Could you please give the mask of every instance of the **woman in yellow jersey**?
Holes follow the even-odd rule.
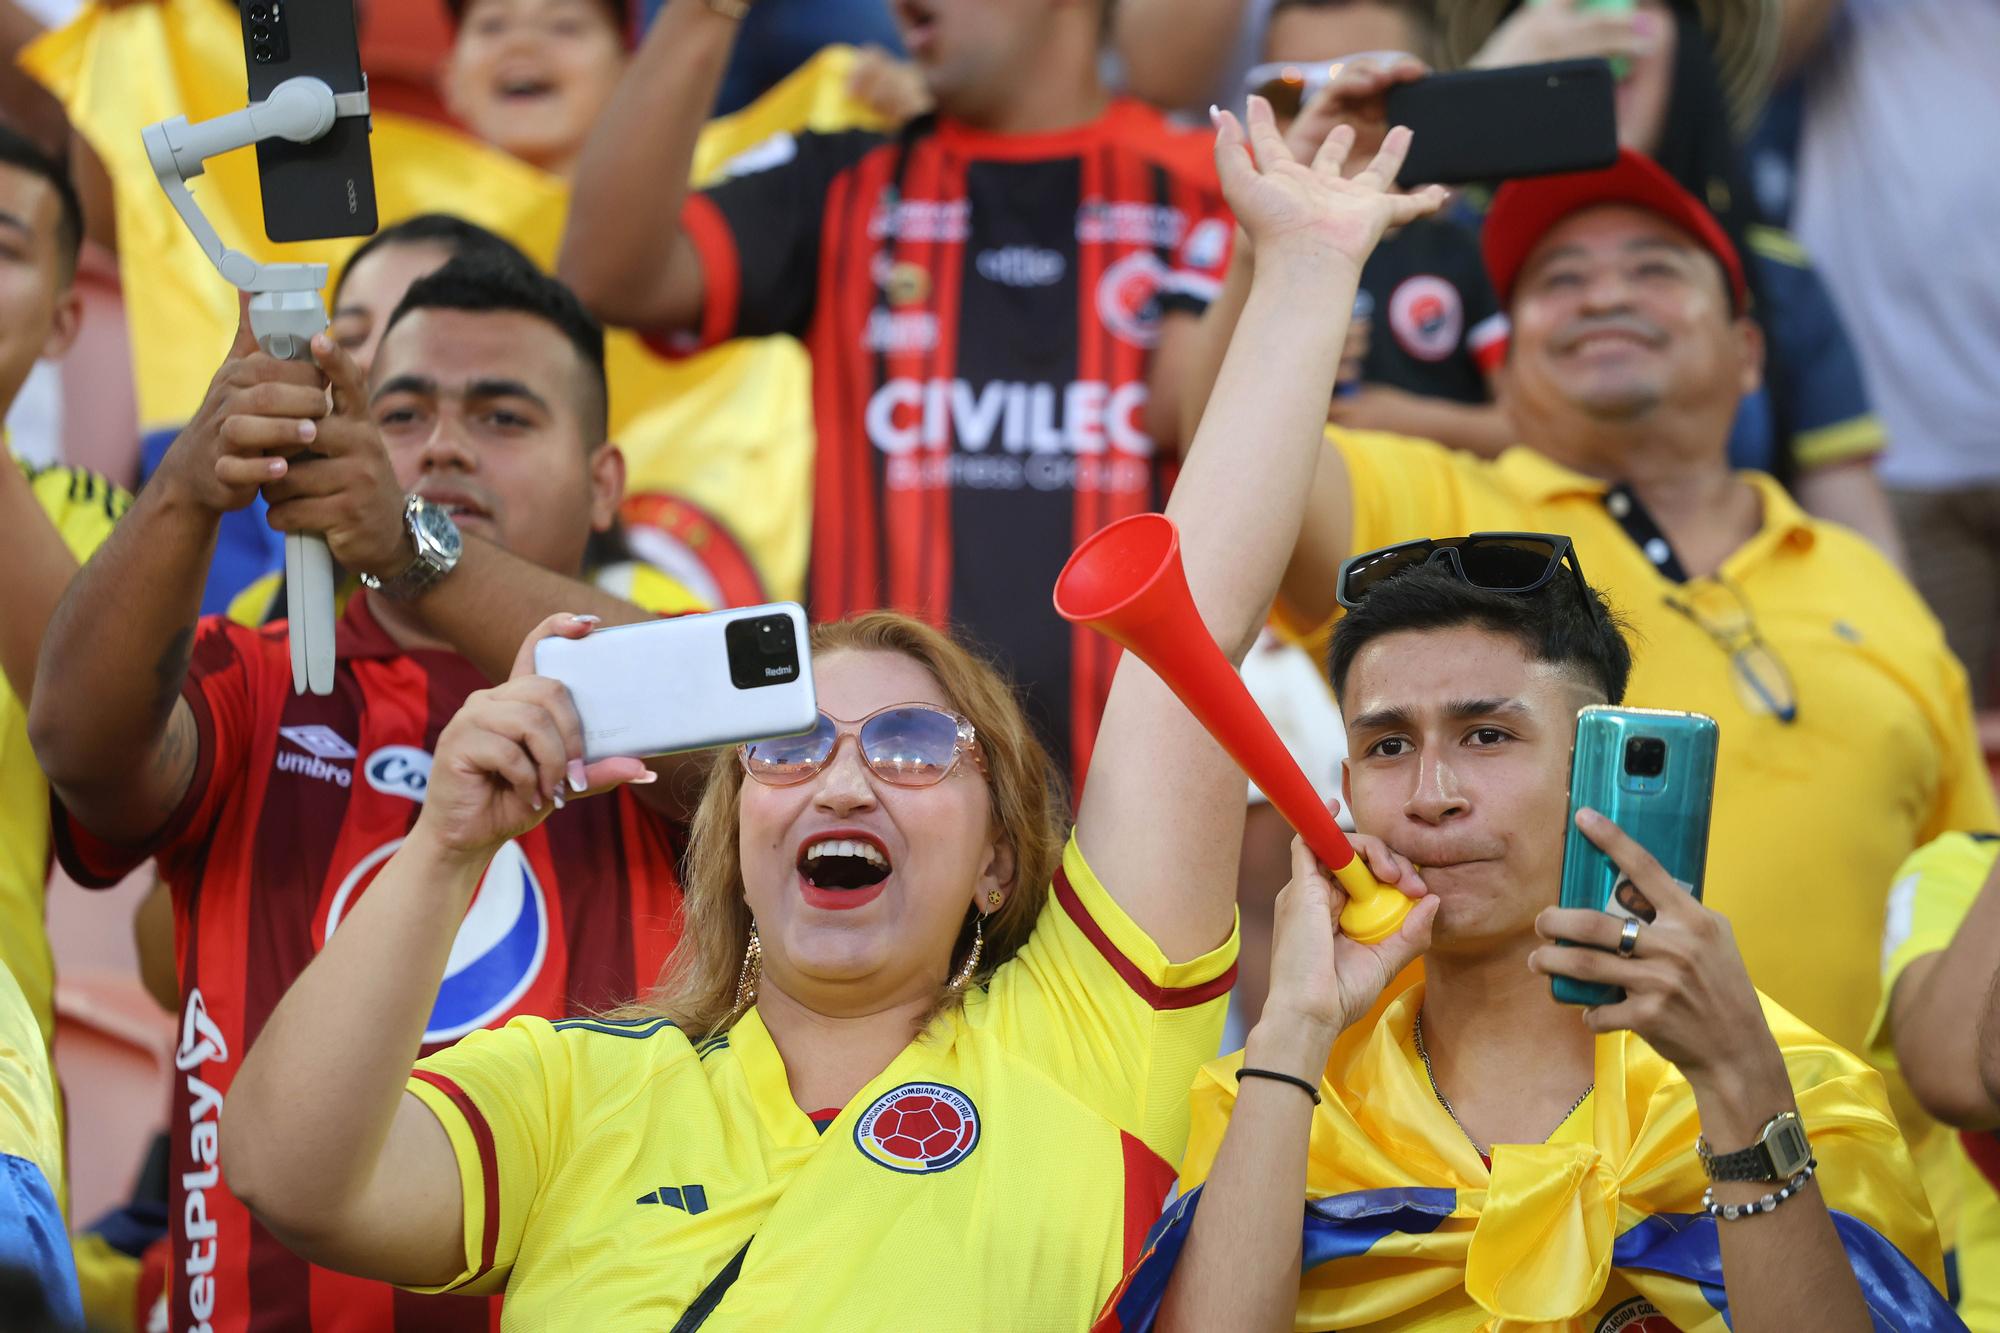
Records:
[[[1154,1219],[1186,1137],[1188,1083],[1218,1042],[1236,948],[1231,916],[1242,777],[1154,676],[1128,659],[1114,679],[1076,829],[1064,846],[1060,787],[1006,682],[947,637],[899,615],[876,613],[815,632],[818,732],[725,755],[713,769],[691,834],[683,944],[653,1000],[616,1018],[514,1022],[411,1064],[460,919],[492,851],[570,793],[638,777],[636,760],[582,766],[576,717],[560,685],[530,675],[531,641],[508,684],[472,698],[439,740],[422,816],[411,836],[272,1015],[231,1091],[221,1164],[233,1187],[277,1237],[316,1262],[426,1290],[505,1291],[509,1328],[1082,1328],[1103,1301]],[[1258,275],[1172,505],[1192,593],[1222,645],[1240,659],[1262,621],[1298,530],[1344,330],[1359,267],[1386,226],[1428,213],[1438,198],[1387,193],[1408,142],[1398,131],[1367,173],[1339,179],[1347,132],[1337,132],[1312,168],[1291,160],[1260,102],[1249,132],[1220,115],[1218,153],[1227,194],[1260,255]],[[543,632],[579,636],[589,627],[558,616]]]

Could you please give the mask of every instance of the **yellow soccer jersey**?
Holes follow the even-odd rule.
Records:
[[[1719,578],[1676,584],[1614,514],[1626,497],[1523,446],[1489,462],[1427,442],[1378,433],[1330,431],[1351,473],[1354,552],[1411,539],[1489,529],[1568,533],[1583,571],[1631,625],[1635,649],[1627,705],[1703,711],[1721,724],[1706,899],[1731,920],[1753,983],[1812,1027],[1851,1051],[1860,1049],[1875,1002],[1883,900],[1895,868],[1910,851],[1950,829],[2000,830],[2000,811],[1972,729],[1965,677],[1932,615],[1906,580],[1856,534],[1807,516],[1768,475],[1742,473],[1763,504],[1761,529],[1723,563]],[[1724,640],[1742,606],[1788,670],[1797,712],[1788,723],[1745,694]],[[1891,1095],[1906,1126],[1928,1124],[1898,1085]],[[1810,928],[1811,948],[1799,947],[1800,931]]]
[[[54,972],[45,926],[45,889],[49,865],[49,800],[46,782],[29,744],[25,709],[4,680],[0,677],[0,958],[12,972],[32,1009],[45,1044],[53,1037]],[[57,466],[37,471],[21,465],[41,506],[78,560],[84,560],[100,545],[130,503],[130,497],[100,477],[80,469]]]
[[[979,992],[907,1047],[821,1130],[794,1102],[780,1056],[754,1008],[727,1033],[696,1045],[668,1022],[517,1019],[420,1062],[408,1086],[444,1124],[458,1157],[464,1205],[465,1270],[444,1289],[505,1293],[503,1328],[664,1329],[693,1307],[708,1309],[704,1330],[839,1329],[1074,1330],[1086,1326],[1155,1222],[1186,1140],[1191,1079],[1219,1043],[1237,938],[1190,962],[1173,965],[1101,887],[1072,840],[1031,939]]]
[[[1903,972],[1915,959],[1947,948],[2000,859],[2000,838],[1955,833],[1939,838],[1912,854],[1899,869],[1890,895],[1883,950],[1882,997],[1870,1029],[1867,1054],[1880,1067],[1895,1068],[1896,1056],[1889,1024],[1889,1000]],[[1963,1152],[1957,1152],[1951,1165],[1960,1187],[1955,1249],[1961,1290],[1959,1312],[1973,1333],[2000,1333],[2000,1195],[1995,1182]],[[1983,1157],[2000,1164],[2000,1134],[1988,1132],[1980,1136]]]

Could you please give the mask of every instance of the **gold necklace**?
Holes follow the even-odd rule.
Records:
[[[1422,1032],[1422,1018],[1420,1010],[1413,1023],[1414,1044],[1424,1068],[1434,1096],[1467,1140],[1483,1158],[1490,1158],[1490,1152],[1475,1139],[1459,1118],[1437,1082],[1431,1060],[1424,1043]],[[1558,1129],[1579,1109],[1594,1089],[1594,1079],[1557,1122]]]

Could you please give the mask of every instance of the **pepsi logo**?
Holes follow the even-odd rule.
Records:
[[[980,1133],[978,1111],[968,1096],[951,1086],[929,1083],[907,1083],[878,1096],[858,1118],[854,1133],[856,1145],[865,1156],[888,1169],[909,1174],[929,1174],[949,1169],[965,1159],[977,1145]]]
[[[1442,361],[1458,348],[1464,329],[1463,303],[1457,288],[1439,276],[1425,274],[1410,277],[1397,286],[1388,303],[1388,320],[1391,331],[1400,346],[1411,356],[1423,361]]]
[[[1152,250],[1134,252],[1108,266],[1098,284],[1096,302],[1099,318],[1114,335],[1135,346],[1149,349],[1157,344],[1161,317],[1160,290],[1167,276],[1166,267]]]
[[[550,934],[546,894],[523,849],[511,839],[495,853],[456,934],[423,1039],[425,1045],[450,1041],[506,1017],[538,977],[545,962]],[[404,841],[398,837],[366,854],[344,877],[329,906],[325,937],[329,941],[354,900]]]
[[[423,803],[433,760],[430,753],[418,747],[395,745],[380,748],[370,754],[364,764],[364,772],[369,785],[379,792]]]

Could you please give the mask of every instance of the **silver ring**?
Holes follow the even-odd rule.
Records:
[[[1635,954],[1642,923],[1636,918],[1627,917],[1623,920],[1617,945],[1617,954],[1623,958],[1632,958]]]

